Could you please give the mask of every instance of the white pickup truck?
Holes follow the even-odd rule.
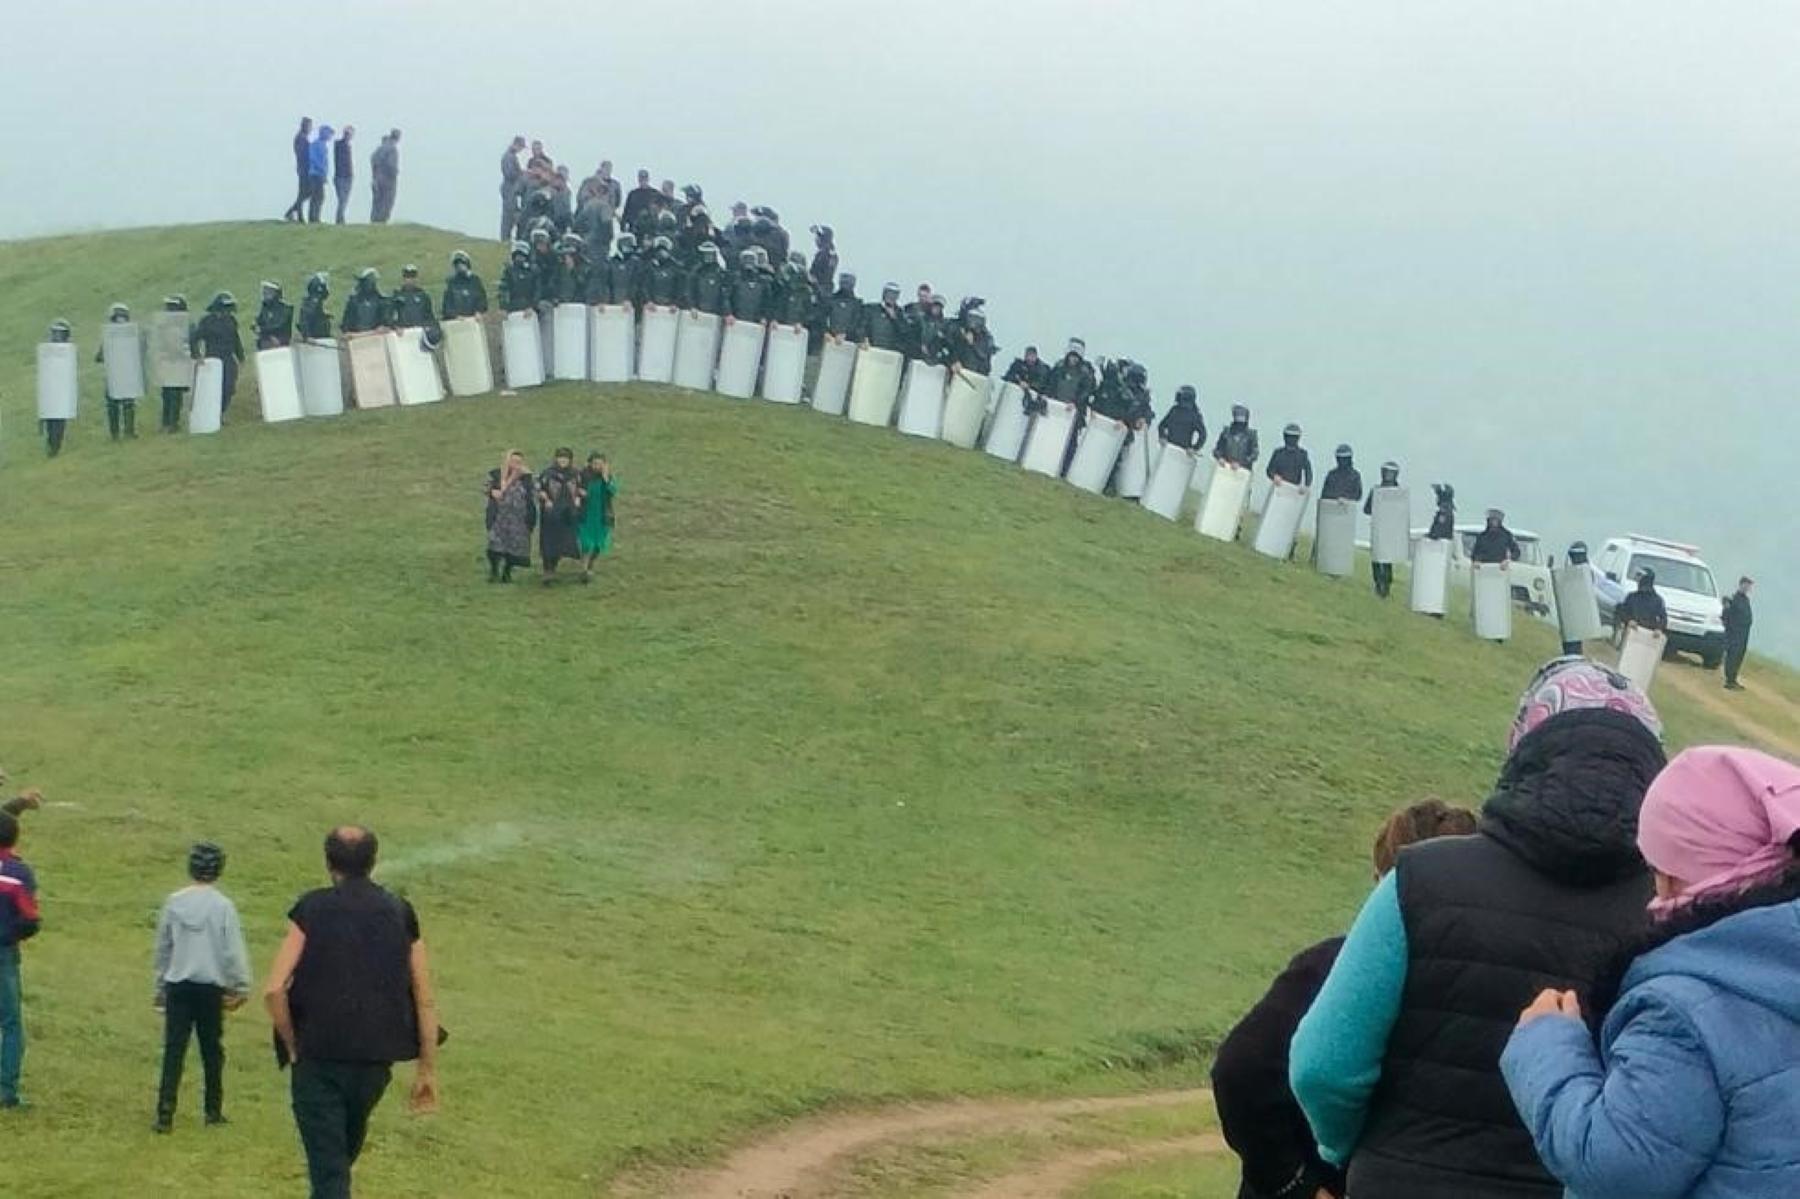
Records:
[[[1724,643],[1722,604],[1712,572],[1693,545],[1633,534],[1610,539],[1592,561],[1608,580],[1628,591],[1634,588],[1638,576],[1646,567],[1655,573],[1655,590],[1663,600],[1668,614],[1668,653],[1687,652],[1697,655],[1706,669],[1716,669],[1723,657]],[[1612,626],[1615,601],[1602,594],[1598,600],[1602,621]]]

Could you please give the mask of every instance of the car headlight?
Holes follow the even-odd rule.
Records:
[[[1532,586],[1533,590],[1539,592],[1544,591],[1546,587],[1545,580],[1541,578],[1533,579]]]

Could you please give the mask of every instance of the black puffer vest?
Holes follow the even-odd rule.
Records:
[[[1651,882],[1635,848],[1636,817],[1644,791],[1665,762],[1661,747],[1636,719],[1609,711],[1578,711],[1555,717],[1524,738],[1507,761],[1476,836],[1433,840],[1402,851],[1395,876],[1408,944],[1407,982],[1363,1135],[1351,1164],[1348,1192],[1357,1199],[1559,1199],[1564,1190],[1542,1167],[1499,1073],[1498,1060],[1523,1008],[1545,987],[1572,988],[1587,996],[1616,955],[1644,933]]]

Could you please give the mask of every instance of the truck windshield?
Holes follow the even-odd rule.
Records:
[[[1710,597],[1716,597],[1716,587],[1710,571],[1703,565],[1690,561],[1645,554],[1634,554],[1631,559],[1627,579],[1633,581],[1646,566],[1654,572],[1657,585]]]

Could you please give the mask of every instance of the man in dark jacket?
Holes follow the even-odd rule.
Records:
[[[1041,359],[1036,346],[1026,346],[1021,357],[1011,361],[1002,381],[1018,384],[1026,393],[1025,399],[1028,409],[1038,394],[1048,386],[1051,370],[1050,365]],[[1038,401],[1040,411],[1043,405]]]
[[[963,303],[957,319],[946,326],[944,337],[946,357],[953,370],[985,376],[990,375],[996,347],[987,327],[985,314],[979,301],[971,299]]]
[[[672,244],[665,237],[652,240],[648,259],[638,274],[638,302],[640,306],[653,305],[663,308],[677,308],[686,304],[686,281],[674,260]]]
[[[377,224],[387,223],[391,217],[396,198],[399,168],[398,145],[402,132],[396,127],[383,137],[379,147],[371,156],[372,198],[371,222]]]
[[[1361,477],[1354,465],[1352,447],[1347,444],[1340,444],[1335,451],[1336,465],[1327,473],[1321,489],[1321,499],[1326,500],[1359,500],[1363,498],[1363,487]]]
[[[865,305],[860,322],[860,338],[862,346],[895,351],[901,351],[905,342],[908,322],[898,303],[900,290],[897,284],[888,283],[883,286],[880,302]]]
[[[1158,436],[1167,443],[1189,451],[1198,451],[1205,443],[1207,433],[1202,415],[1197,406],[1197,390],[1191,385],[1182,385],[1176,391],[1173,405],[1158,424]]]
[[[304,209],[310,194],[310,148],[313,125],[311,117],[302,117],[292,143],[292,149],[297,185],[296,198],[282,216],[284,221],[300,222],[304,220]]]
[[[1430,540],[1452,540],[1455,536],[1455,494],[1451,484],[1432,484],[1436,504],[1433,519],[1426,535]]]
[[[354,173],[352,141],[355,127],[346,125],[333,146],[333,183],[336,201],[335,224],[345,225],[348,200],[352,190]]]
[[[640,169],[637,173],[637,184],[626,197],[621,221],[624,226],[636,232],[638,224],[646,212],[652,210],[661,197],[657,188],[651,184],[649,171]]]
[[[526,140],[521,134],[511,140],[500,161],[501,178],[500,191],[502,210],[500,222],[500,241],[509,243],[518,233],[525,186],[525,173],[518,156],[526,149]]]
[[[1380,481],[1364,500],[1363,511],[1366,516],[1372,516],[1375,491],[1385,488],[1398,488],[1400,471],[1398,463],[1390,460],[1380,466]],[[1393,563],[1372,563],[1371,568],[1374,590],[1378,596],[1385,599],[1390,594],[1393,580]]]
[[[700,247],[700,261],[685,281],[684,307],[702,313],[723,315],[728,301],[731,279],[726,273],[716,245],[706,243]]]
[[[316,272],[308,279],[306,293],[298,309],[297,328],[300,337],[309,340],[324,340],[332,337],[332,319],[325,309],[324,304],[329,295],[328,277],[322,272]]]
[[[728,312],[728,324],[740,321],[763,324],[768,320],[774,297],[774,281],[766,268],[765,261],[756,251],[748,250],[741,255],[738,273],[729,281]]]
[[[346,302],[340,323],[342,331],[346,334],[370,332],[385,327],[390,317],[390,301],[379,291],[379,273],[373,268],[365,268],[358,273],[354,291]]]
[[[1589,994],[1609,965],[1644,930],[1651,885],[1635,844],[1636,817],[1647,786],[1664,765],[1660,722],[1650,701],[1627,680],[1587,660],[1558,658],[1541,670],[1522,697],[1509,739],[1510,753],[1483,811],[1479,833],[1408,848],[1365,904],[1328,979],[1292,1040],[1290,1079],[1326,1160],[1349,1166],[1349,1194],[1392,1199],[1561,1199],[1564,1190],[1542,1167],[1499,1072],[1499,1059],[1521,1011],[1545,986]]]
[[[1229,425],[1221,431],[1213,449],[1213,456],[1217,462],[1249,470],[1260,455],[1257,431],[1249,425],[1250,412],[1246,405],[1234,404],[1231,409],[1231,420]]]
[[[31,868],[15,854],[20,831],[14,800],[0,814],[0,1109],[16,1109],[25,1105],[19,1089],[26,1043],[22,1012],[21,964],[20,944],[36,935],[41,925],[37,880]]]
[[[421,328],[431,332],[430,344],[440,339],[439,327],[429,296],[420,285],[419,270],[416,265],[406,264],[403,268],[400,289],[391,297],[389,323],[395,329]]]
[[[1078,338],[1072,338],[1062,359],[1050,371],[1041,390],[1046,396],[1074,405],[1077,411],[1077,424],[1085,419],[1086,412],[1098,388],[1098,381],[1094,366],[1085,359],[1085,342]]]
[[[796,250],[778,274],[773,319],[780,324],[808,328],[815,324],[819,306],[814,283],[808,274],[804,255]]]
[[[1521,555],[1521,547],[1512,533],[1504,525],[1504,513],[1495,507],[1487,510],[1485,527],[1475,538],[1470,551],[1471,561],[1478,564],[1495,564],[1518,560]]]
[[[1299,445],[1303,431],[1297,423],[1288,423],[1283,430],[1283,445],[1275,450],[1269,460],[1265,475],[1273,482],[1285,482],[1294,486],[1311,489],[1313,481],[1313,471],[1307,451]]]
[[[436,1110],[436,1063],[439,1032],[426,951],[413,907],[370,880],[379,845],[373,832],[353,825],[334,829],[325,840],[325,861],[333,885],[302,895],[289,911],[286,935],[273,963],[265,991],[282,1065],[290,1063],[292,1110],[304,1148],[313,1196],[350,1196],[352,1168],[363,1148],[370,1116],[388,1086],[394,1061],[417,1061],[409,1106],[415,1113]]]
[[[831,286],[839,264],[839,257],[835,244],[835,234],[829,225],[815,225],[810,228],[815,238],[815,250],[808,273],[818,288],[822,290]]]
[[[253,327],[257,350],[288,346],[292,342],[294,307],[284,301],[282,288],[277,282],[265,281],[261,284],[261,302]]]
[[[209,305],[206,315],[196,324],[191,340],[191,347],[197,357],[218,359],[222,364],[221,418],[228,410],[234,394],[240,365],[245,358],[236,312],[235,299],[229,291],[217,293]]]
[[[908,325],[904,351],[907,358],[934,365],[945,362],[945,341],[946,324],[942,299],[933,295],[912,318]]]
[[[532,262],[529,248],[523,241],[516,241],[512,243],[508,266],[504,270],[498,285],[497,298],[502,311],[507,313],[530,312],[535,310],[538,300],[538,283],[536,270]]]
[[[1654,632],[1666,632],[1668,620],[1666,605],[1655,587],[1655,572],[1649,568],[1643,568],[1638,576],[1636,589],[1615,606],[1614,621],[1622,629],[1635,625]]]
[[[1722,603],[1722,620],[1725,632],[1724,671],[1724,687],[1728,690],[1744,690],[1739,681],[1739,673],[1746,655],[1753,618],[1750,599],[1753,581],[1749,576],[1740,577],[1737,589]]]
[[[448,320],[481,315],[488,311],[489,304],[483,281],[473,271],[471,258],[466,252],[459,250],[451,255],[451,274],[446,281],[440,307],[442,319]]]
[[[865,305],[856,294],[856,275],[846,272],[838,275],[837,288],[823,304],[823,326],[826,336],[841,340],[856,342],[861,340],[861,324]]]
[[[636,238],[629,234],[619,236],[614,254],[609,259],[594,264],[590,271],[587,303],[618,305],[635,303],[637,296],[637,276],[641,265],[636,252]]]

